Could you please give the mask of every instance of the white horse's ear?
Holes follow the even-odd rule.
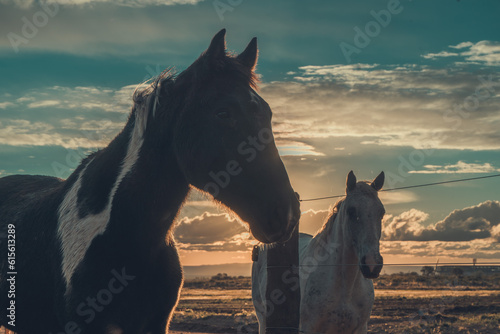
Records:
[[[225,39],[226,29],[222,29],[214,36],[209,47],[208,48],[205,53],[205,55],[212,59],[217,59],[222,57],[225,55],[226,45]]]
[[[252,70],[253,70],[257,62],[258,56],[257,39],[258,38],[254,37],[243,52],[237,56],[238,61],[239,61],[245,66]]]
[[[356,181],[356,177],[354,174],[352,170],[351,170],[348,175],[347,177],[346,184],[346,193],[350,192],[351,191],[355,188],[357,180]]]
[[[373,180],[375,181],[372,181],[371,186],[377,191],[381,190],[383,186],[385,178],[385,175],[383,171]]]

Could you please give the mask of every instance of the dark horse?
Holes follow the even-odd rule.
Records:
[[[296,226],[300,215],[299,204],[275,145],[271,127],[271,111],[269,106],[254,90],[256,81],[254,71],[258,51],[255,37],[239,56],[230,56],[225,52],[225,30],[221,30],[213,39],[209,47],[189,68],[177,75],[164,73],[147,88],[134,94],[134,105],[126,126],[107,147],[87,157],[67,180],[44,176],[14,175],[0,178],[0,270],[0,324],[20,334],[58,333],[123,334],[160,334],[165,332],[178,298],[183,276],[172,234],[173,222],[192,185],[211,194],[219,202],[230,208],[244,221],[248,223],[254,236],[265,243],[287,240]],[[15,250],[15,263],[8,261],[7,241],[10,251]]]

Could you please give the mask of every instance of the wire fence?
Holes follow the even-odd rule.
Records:
[[[435,265],[444,266],[474,266],[469,262],[465,263],[407,263],[409,264],[401,263],[387,263],[389,264],[382,263],[379,265],[388,266],[437,266]],[[297,267],[323,267],[346,266],[369,266],[366,264],[351,263],[349,264],[301,264]],[[500,262],[487,262],[483,263],[476,263],[475,265],[476,267],[487,266],[493,266],[500,265]],[[290,268],[290,266],[268,266],[265,268]]]
[[[500,177],[500,174],[493,174],[491,175],[483,176],[451,180],[438,182],[415,185],[385,189],[380,190],[380,192],[385,192],[399,190],[417,188],[446,184],[476,180],[491,178]],[[320,197],[315,198],[303,199],[299,200],[302,202],[314,201],[327,199],[344,197],[345,194],[341,195],[337,195]]]

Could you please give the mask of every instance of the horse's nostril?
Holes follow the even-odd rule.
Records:
[[[361,258],[361,265],[364,269],[368,273],[376,275],[381,271],[382,267],[382,257],[379,255],[370,255],[366,256],[366,255]]]

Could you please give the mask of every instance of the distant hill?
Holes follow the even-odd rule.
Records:
[[[210,265],[192,266],[183,266],[185,278],[190,279],[200,277],[211,277],[219,273],[225,273],[231,276],[242,276],[251,277],[251,271],[252,263],[233,263],[231,264]]]
[[[251,271],[252,263],[230,263],[228,264],[212,265],[190,266],[184,266],[184,275],[186,279],[201,278],[208,278],[220,273],[225,273],[231,276],[240,276],[251,277]],[[385,266],[382,271],[382,274],[406,273],[415,272],[420,273],[421,266],[406,266],[402,265],[400,266]]]

